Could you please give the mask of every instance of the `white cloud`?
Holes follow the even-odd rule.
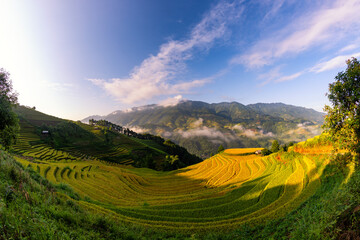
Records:
[[[275,81],[276,82],[282,82],[292,80],[296,78],[297,78],[303,74],[304,74],[304,71],[300,71],[302,72],[298,72],[290,75],[280,77],[280,78]]]
[[[200,127],[203,123],[203,118],[199,118],[199,119],[195,121],[190,125],[194,128],[196,128]]]
[[[137,133],[150,133],[151,131],[150,129],[142,128],[138,126],[132,126],[128,127],[124,126],[127,128],[128,128],[133,131]]]
[[[263,86],[275,80],[276,79],[280,78],[281,76],[280,70],[282,66],[277,66],[269,71],[269,72],[258,75],[257,79],[266,79],[259,85],[262,86]]]
[[[166,100],[161,101],[158,105],[164,106],[165,107],[170,106],[174,106],[176,105],[182,101],[184,101],[183,97],[181,96],[183,95],[177,95],[177,96],[165,99]]]
[[[176,133],[180,134],[181,136],[185,138],[189,138],[198,136],[202,137],[206,137],[213,140],[216,139],[220,139],[226,142],[234,141],[236,138],[237,137],[229,133],[224,133],[215,128],[211,128],[204,126],[201,127],[192,129],[186,131],[182,130],[178,130]]]
[[[188,93],[192,88],[200,87],[209,82],[209,79],[194,80],[183,82],[176,82],[176,77],[186,69],[186,61],[192,58],[194,50],[205,50],[211,47],[216,40],[223,38],[225,34],[228,30],[227,25],[236,19],[241,15],[242,9],[239,2],[228,3],[222,1],[210,10],[195,27],[191,31],[188,38],[182,41],[171,40],[161,46],[159,51],[156,55],[152,55],[143,61],[140,66],[135,67],[130,74],[128,78],[115,78],[108,81],[101,79],[88,79],[94,84],[101,87],[107,92],[121,102],[128,104],[145,101],[160,96],[178,95]]]
[[[52,82],[45,80],[44,80],[39,83],[43,86],[43,87],[48,89],[51,88],[52,90],[59,91],[63,91],[68,90],[75,87],[76,86],[72,83],[60,82]]]
[[[237,64],[243,64],[250,68],[260,67],[271,64],[277,59],[294,55],[309,49],[309,48],[329,43],[335,43],[347,36],[354,34],[360,29],[360,1],[356,0],[337,0],[331,5],[325,1],[324,6],[319,10],[315,11],[309,15],[306,15],[292,22],[282,30],[277,32],[272,36],[261,40],[254,44],[249,51],[232,59],[230,63]]]
[[[270,9],[266,14],[263,19],[263,21],[265,21],[275,16],[284,4],[285,0],[272,0],[274,1],[270,1],[270,2],[272,5]]]
[[[230,128],[233,130],[235,130],[240,131],[240,132],[245,130],[245,129],[242,125],[238,124],[235,125]]]
[[[350,44],[346,46],[339,50],[340,53],[350,51],[355,49],[359,47],[359,45],[357,44]]]
[[[323,61],[310,68],[305,69],[302,71],[289,75],[282,76],[279,71],[279,67],[277,67],[266,73],[260,75],[257,77],[261,79],[265,79],[265,81],[259,85],[263,86],[271,82],[275,82],[276,83],[293,80],[299,77],[304,74],[311,72],[319,73],[322,72],[346,66],[346,62],[347,60],[353,58],[351,57],[359,58],[360,56],[360,52],[356,52],[348,55],[342,55],[334,57],[329,60],[325,61]]]
[[[322,130],[320,129],[318,125],[310,125],[309,121],[304,123],[300,124],[297,124],[297,128],[295,129],[290,130],[285,134],[292,135],[296,135],[301,134],[299,135],[306,134],[310,134],[314,136],[321,134]]]
[[[359,52],[348,55],[343,55],[337,56],[327,61],[319,63],[310,69],[311,72],[314,72],[318,73],[333,69],[342,67],[346,66],[346,60],[351,59],[349,58],[353,57],[357,58],[360,57],[360,52]]]
[[[272,82],[278,83],[295,79],[307,72],[309,70],[306,70],[289,75],[282,75],[280,71],[280,69],[284,66],[277,66],[269,71],[269,72],[261,74],[258,77],[258,79],[264,79],[264,81],[258,86],[263,86]]]
[[[261,126],[258,126],[257,129],[248,129],[244,127],[240,124],[237,124],[231,127],[231,128],[234,132],[234,130],[242,135],[246,136],[247,137],[253,138],[268,137],[274,137],[275,135],[271,132],[267,132],[265,133]]]
[[[172,132],[166,131],[163,133],[162,132],[162,136],[166,138],[168,138],[172,136],[173,135]]]

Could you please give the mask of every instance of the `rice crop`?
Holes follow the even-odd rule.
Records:
[[[25,166],[29,164],[49,180],[55,183],[63,182],[69,185],[83,197],[88,197],[97,202],[89,202],[79,201],[80,205],[100,214],[109,214],[119,221],[169,230],[181,230],[193,232],[215,230],[226,231],[245,223],[250,224],[256,224],[283,216],[290,211],[296,208],[309,197],[313,195],[321,184],[319,179],[326,160],[320,164],[316,158],[296,152],[275,154],[265,157],[253,154],[258,148],[250,149],[229,149],[202,162],[179,170],[168,172],[159,172],[144,168],[131,168],[118,164],[110,164],[102,161],[81,159],[64,162],[43,160],[43,162],[31,162],[25,159],[18,160]],[[37,146],[38,152],[37,157],[42,156],[47,146]],[[62,153],[54,150],[50,155]]]

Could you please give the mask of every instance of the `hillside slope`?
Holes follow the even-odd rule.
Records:
[[[99,160],[120,164],[131,165],[138,167],[147,167],[158,170],[168,170],[175,169],[199,162],[201,159],[188,153],[185,149],[175,145],[169,146],[165,144],[165,140],[159,137],[155,137],[144,140],[137,139],[117,132],[105,126],[93,126],[79,122],[75,122],[50,116],[27,107],[19,106],[15,110],[19,117],[20,121],[20,136],[17,144],[13,147],[13,151],[19,154],[24,154],[28,157],[43,160],[62,160],[67,159],[73,161],[86,159]],[[172,155],[178,155],[179,160],[174,163],[168,163],[167,158]]]
[[[210,104],[198,101],[185,101],[173,106],[164,107],[156,105],[152,105],[135,108],[125,111],[116,111],[106,116],[91,116],[97,119],[101,118],[139,131],[148,132],[155,135],[159,135],[165,138],[169,138],[187,149],[192,153],[199,155],[205,158],[214,153],[214,150],[221,144],[228,148],[235,147],[269,147],[273,139],[277,139],[281,142],[297,141],[302,141],[310,137],[320,134],[324,115],[314,110],[280,103],[268,104],[259,103],[257,104],[245,105],[235,102]],[[82,120],[87,123],[91,117]]]
[[[111,165],[96,161],[36,161],[19,156],[15,160],[0,149],[0,236],[5,239],[14,238],[40,238],[52,239],[65,238],[88,239],[185,239],[189,238],[202,239],[329,239],[349,236],[356,237],[358,233],[360,197],[358,193],[360,174],[353,164],[343,165],[339,162],[329,159],[330,146],[319,138],[292,147],[293,152],[274,154],[265,158],[244,154],[255,149],[229,149],[201,163],[179,170],[167,173],[161,173],[146,169],[125,168],[119,165]],[[239,175],[230,173],[239,170]],[[67,184],[77,191],[76,194]]]

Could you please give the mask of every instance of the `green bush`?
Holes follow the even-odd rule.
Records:
[[[264,156],[270,155],[272,153],[269,149],[265,148],[261,150],[261,155]]]

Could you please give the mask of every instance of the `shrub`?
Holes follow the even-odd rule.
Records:
[[[269,149],[265,148],[261,150],[261,155],[264,156],[270,155],[272,153]]]

